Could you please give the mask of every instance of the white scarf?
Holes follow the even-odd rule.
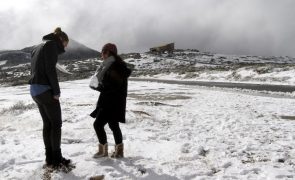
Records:
[[[107,70],[109,70],[110,66],[115,62],[115,58],[112,56],[109,57],[105,60],[103,62],[101,66],[99,67],[98,68],[93,76],[91,77],[89,86],[94,89],[98,88],[98,85],[101,84]]]
[[[115,58],[112,56],[109,57],[105,60],[103,61],[102,65],[98,68],[96,72],[98,74],[96,75],[99,83],[101,83],[104,77],[106,72],[115,61]]]

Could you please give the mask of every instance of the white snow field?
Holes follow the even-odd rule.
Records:
[[[60,83],[62,88],[61,101],[63,117],[62,150],[64,156],[73,160],[76,165],[76,169],[69,173],[52,173],[52,179],[69,180],[87,179],[92,176],[104,174],[106,180],[119,179],[173,180],[208,179],[251,179],[255,180],[280,179],[295,179],[295,99],[291,96],[279,96],[265,95],[250,91],[246,93],[241,91],[180,85],[145,82],[129,82],[129,90],[126,116],[127,124],[121,124],[125,146],[125,158],[121,159],[104,158],[100,159],[93,159],[92,155],[96,152],[98,143],[93,126],[94,120],[88,114],[94,109],[99,93],[88,88],[88,79]],[[44,147],[42,139],[42,120],[28,92],[28,86],[0,87],[0,179],[41,179],[44,160]],[[113,149],[114,141],[110,129],[106,127],[111,153]]]

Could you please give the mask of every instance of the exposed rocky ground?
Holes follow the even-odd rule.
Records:
[[[172,54],[153,55],[151,54],[142,54],[142,59],[126,59],[126,62],[133,64],[135,68],[132,76],[149,77],[171,79],[175,79],[217,81],[230,81],[247,82],[252,81],[266,83],[279,83],[294,84],[295,82],[294,75],[295,59],[291,57],[274,57],[252,56],[245,56],[229,55],[215,54],[203,52],[199,52],[198,50],[177,50]]]
[[[67,74],[57,71],[58,72],[58,76],[60,81],[74,80],[79,79],[84,79],[91,76],[95,71],[102,61],[97,58],[91,58],[93,59],[77,60],[59,60],[59,64],[63,65],[68,71],[72,73],[72,75]],[[21,64],[13,66],[8,64],[6,64],[0,65],[1,72],[0,73],[0,84],[3,85],[17,85],[26,84],[28,81],[30,77],[30,63],[23,63],[25,64]],[[133,53],[129,56],[129,55],[123,55],[124,58],[124,56],[133,57]]]
[[[295,81],[292,77],[295,65],[295,58],[286,56],[282,57],[245,56],[216,54],[188,49],[190,50],[177,50],[172,54],[131,53],[125,54],[121,54],[121,56],[130,66],[133,70],[132,76],[135,77],[158,77],[157,76],[180,79],[200,80],[235,81],[250,81],[267,82],[272,81],[276,83],[282,82],[291,84]],[[61,73],[59,73],[60,81],[83,79],[91,76],[102,61],[98,58],[90,58],[86,59],[82,58],[74,59],[71,58],[58,61],[68,70],[74,74],[72,75]],[[13,65],[4,61],[0,61],[0,83],[3,85],[18,85],[27,83],[30,72],[30,63],[22,63],[17,65]]]

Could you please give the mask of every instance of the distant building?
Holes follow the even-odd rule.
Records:
[[[168,43],[170,44],[161,45],[163,46],[154,47],[150,48],[150,52],[153,53],[162,53],[169,52],[167,53],[172,54],[174,50],[174,45],[175,47],[174,43]]]

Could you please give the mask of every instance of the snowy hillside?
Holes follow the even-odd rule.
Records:
[[[295,173],[295,120],[295,99],[287,94],[281,96],[260,94],[251,91],[247,92],[190,86],[142,82],[130,82],[127,107],[127,123],[122,125],[125,147],[125,158],[116,160],[110,158],[96,159],[91,158],[96,151],[98,142],[92,125],[94,120],[88,116],[93,109],[99,93],[88,88],[88,79],[84,80],[61,82],[62,92],[61,101],[63,116],[62,148],[65,156],[71,158],[76,164],[77,168],[68,174],[58,173],[52,173],[52,179],[70,180],[86,179],[93,175],[105,175],[106,179],[118,179],[122,180],[131,179],[161,180],[216,179],[295,179]],[[42,175],[42,166],[44,162],[44,152],[42,138],[42,123],[36,107],[28,93],[28,86],[20,86],[16,87],[1,87],[0,110],[0,179],[40,179]],[[112,150],[114,141],[110,130],[106,125],[107,133]]]
[[[184,51],[179,49],[179,52],[175,52],[174,55],[162,55],[142,54],[140,59],[136,59],[130,58],[125,61],[135,65],[135,70],[134,74],[143,78],[158,78],[167,79],[201,81],[239,82],[274,84],[284,84],[295,85],[295,80],[294,76],[295,70],[295,58],[287,57],[271,57],[249,56],[226,55],[206,53],[189,50]]]

